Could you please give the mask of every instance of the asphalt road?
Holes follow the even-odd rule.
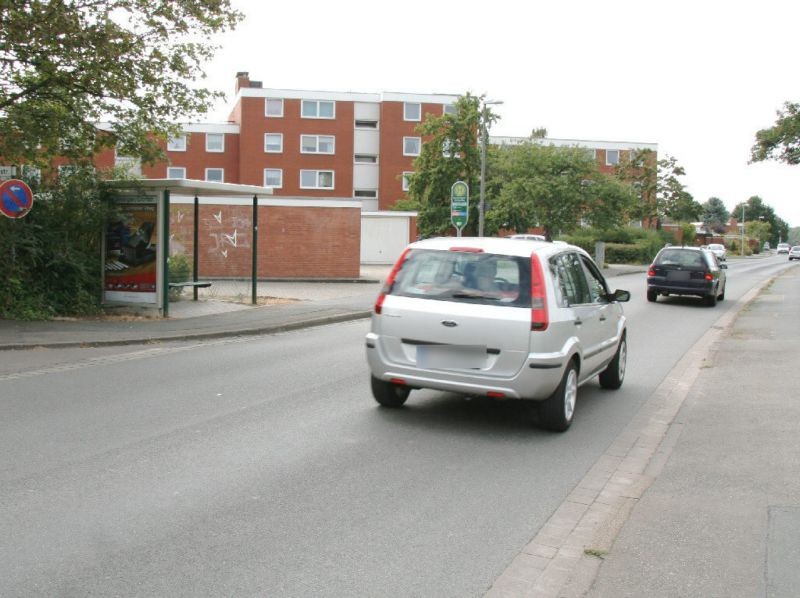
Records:
[[[612,284],[635,293],[626,310],[629,320],[628,376],[621,391],[604,391],[594,382],[580,389],[575,422],[567,434],[555,435],[530,426],[520,403],[470,400],[432,391],[413,392],[404,410],[379,409],[370,396],[363,343],[367,322],[356,322],[256,338],[93,352],[81,349],[42,353],[18,366],[5,360],[0,380],[0,595],[243,596],[480,596],[535,533],[691,345],[749,288],[789,265],[784,257],[730,262],[727,300],[710,309],[689,299],[644,300],[644,274],[614,278]]]

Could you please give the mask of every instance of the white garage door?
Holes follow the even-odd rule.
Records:
[[[362,215],[361,232],[361,263],[368,264],[393,264],[409,243],[409,218],[405,216],[395,216],[387,217]]]

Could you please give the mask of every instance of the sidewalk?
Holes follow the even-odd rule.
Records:
[[[273,333],[294,329],[369,317],[375,300],[392,266],[362,266],[360,279],[356,281],[263,281],[257,285],[259,300],[268,298],[282,300],[274,304],[253,306],[250,302],[250,285],[245,282],[215,282],[210,289],[200,289],[199,301],[192,301],[192,291],[185,291],[181,300],[170,303],[169,318],[157,318],[155,309],[148,318],[75,319],[31,322],[0,320],[0,351],[36,347],[62,348],[80,346],[102,346]],[[603,272],[609,277],[627,273],[645,271],[643,266],[613,266]],[[240,303],[227,300],[238,295]]]
[[[607,554],[600,554],[599,574],[586,595],[592,598],[615,597],[751,597],[788,598],[800,595],[800,395],[800,270],[792,269],[777,278],[740,312],[732,327],[719,339],[690,389],[662,449],[662,462],[649,472],[656,478],[639,500]]]

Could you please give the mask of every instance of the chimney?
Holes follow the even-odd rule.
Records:
[[[236,72],[236,80],[235,93],[238,93],[241,88],[250,87],[249,74],[248,72]]]

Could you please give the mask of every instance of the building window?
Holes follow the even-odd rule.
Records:
[[[167,167],[167,179],[186,179],[186,167]]]
[[[408,156],[419,156],[421,148],[421,137],[403,137],[403,155]]]
[[[410,180],[411,176],[415,173],[407,171],[402,173],[402,190],[405,191],[409,191],[410,187]]]
[[[187,136],[183,135],[178,137],[170,138],[167,143],[167,151],[186,151],[187,143],[186,137]]]
[[[354,189],[354,198],[368,198],[373,199],[377,198],[377,190],[373,189]]]
[[[206,133],[206,152],[212,152],[219,153],[224,152],[224,134],[218,133]]]
[[[443,157],[450,158],[454,157],[453,144],[451,139],[444,139],[442,143],[442,153]]]
[[[404,121],[421,121],[421,103],[404,102]]]
[[[275,133],[265,133],[264,140],[264,151],[268,153],[282,153],[282,145],[283,135]]]
[[[585,149],[586,154],[588,158],[594,161],[596,161],[596,150],[594,149]]]
[[[282,186],[282,169],[264,169],[264,187],[281,188]]]
[[[444,104],[443,107],[443,114],[448,114],[453,116],[457,115],[457,108],[455,104]]]
[[[205,181],[212,182],[224,182],[224,169],[220,168],[205,168]]]
[[[378,120],[372,120],[356,119],[355,122],[355,128],[360,129],[378,129]]]
[[[318,170],[300,170],[300,187],[304,189],[334,189],[334,171]]]
[[[331,154],[335,153],[335,136],[311,135],[301,135],[301,153]]]
[[[283,117],[283,99],[271,98],[265,98],[265,117],[278,118]]]
[[[354,154],[354,163],[377,163],[378,159],[378,156],[373,154]]]
[[[302,100],[301,115],[304,118],[310,118],[331,119],[335,118],[335,102],[331,101],[313,100]]]
[[[606,165],[611,166],[619,164],[619,150],[606,150]]]

